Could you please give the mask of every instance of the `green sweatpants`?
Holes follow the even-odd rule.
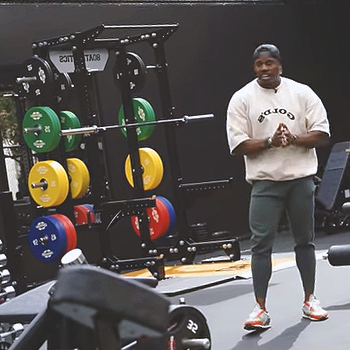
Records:
[[[272,268],[271,255],[275,236],[277,232],[282,214],[286,212],[289,220],[290,226],[295,242],[295,248],[296,262],[300,273],[304,291],[314,293],[316,263],[315,259],[314,232],[314,196],[315,186],[312,177],[305,178],[288,181],[254,181],[252,189],[251,196],[249,217],[250,227],[252,234],[252,257],[251,264],[255,297],[266,298],[269,281],[271,277]]]

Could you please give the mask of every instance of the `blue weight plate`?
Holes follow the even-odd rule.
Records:
[[[94,209],[93,210],[93,205],[91,204],[84,204],[84,206],[88,208],[92,213]]]
[[[66,251],[67,243],[67,236],[64,228],[60,221],[56,218],[51,216],[44,216],[35,219],[32,223],[30,227],[28,237],[30,249],[36,258],[43,262],[52,262],[57,259],[62,257]]]
[[[170,233],[173,229],[176,223],[176,215],[175,210],[171,202],[166,198],[162,196],[157,196],[158,200],[159,199],[165,204],[170,216],[170,223],[167,233]]]

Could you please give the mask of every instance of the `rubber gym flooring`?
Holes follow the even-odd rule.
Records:
[[[350,345],[350,334],[349,330],[350,316],[350,266],[333,267],[323,258],[331,245],[350,244],[350,232],[346,231],[328,236],[321,232],[316,235],[317,263],[317,277],[315,293],[322,305],[329,313],[329,319],[325,321],[315,322],[302,318],[301,313],[303,294],[299,274],[295,264],[292,240],[288,232],[282,232],[276,239],[273,258],[274,270],[270,283],[268,294],[268,307],[272,322],[272,328],[262,333],[244,331],[242,324],[254,307],[249,260],[249,241],[242,243],[242,260],[234,263],[217,263],[211,264],[211,269],[207,275],[201,271],[210,269],[206,264],[184,268],[185,272],[181,276],[174,267],[170,267],[167,274],[167,279],[160,281],[156,289],[169,296],[174,304],[179,302],[179,298],[185,298],[186,303],[199,309],[206,317],[211,333],[213,350],[285,350],[289,349],[308,350],[323,349],[341,350],[348,349]]]
[[[185,298],[186,304],[194,306],[200,310],[206,318],[210,329],[213,350],[281,350],[294,349],[303,350],[326,349],[339,350],[348,349],[350,344],[349,324],[350,320],[350,266],[333,267],[323,258],[331,245],[350,244],[350,231],[327,235],[318,232],[316,239],[317,255],[317,273],[316,294],[322,305],[329,313],[329,319],[321,322],[312,322],[301,317],[301,309],[303,296],[300,278],[295,264],[292,240],[288,232],[281,232],[276,239],[273,258],[274,269],[268,294],[268,307],[272,320],[272,328],[264,332],[248,332],[243,329],[242,325],[254,306],[250,269],[249,240],[241,243],[242,260],[230,263],[220,251],[210,256],[197,255],[197,263],[191,265],[167,266],[166,279],[160,281],[155,289],[169,298],[173,304],[178,304],[181,297]],[[0,306],[0,322],[9,321],[7,314],[26,313],[36,313],[47,304],[49,283],[41,287],[41,292],[34,290],[30,291],[30,298],[24,294]],[[139,276],[149,276],[148,271],[142,270],[132,274]],[[30,306],[26,300],[31,300]]]

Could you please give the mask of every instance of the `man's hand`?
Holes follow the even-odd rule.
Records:
[[[276,130],[271,139],[271,143],[273,147],[285,147],[293,143],[293,142],[296,138],[296,136],[295,135],[291,133],[286,124],[280,122]]]

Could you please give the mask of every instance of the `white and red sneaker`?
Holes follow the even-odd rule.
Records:
[[[327,311],[323,309],[320,305],[320,303],[316,298],[314,295],[311,295],[308,302],[304,302],[302,309],[303,314],[301,315],[305,318],[307,318],[314,321],[320,321],[328,319],[329,316]]]
[[[253,312],[249,315],[249,317],[244,323],[244,329],[247,330],[263,330],[267,329],[271,327],[271,319],[268,312],[266,310],[259,308],[261,307],[257,304],[254,308]]]

